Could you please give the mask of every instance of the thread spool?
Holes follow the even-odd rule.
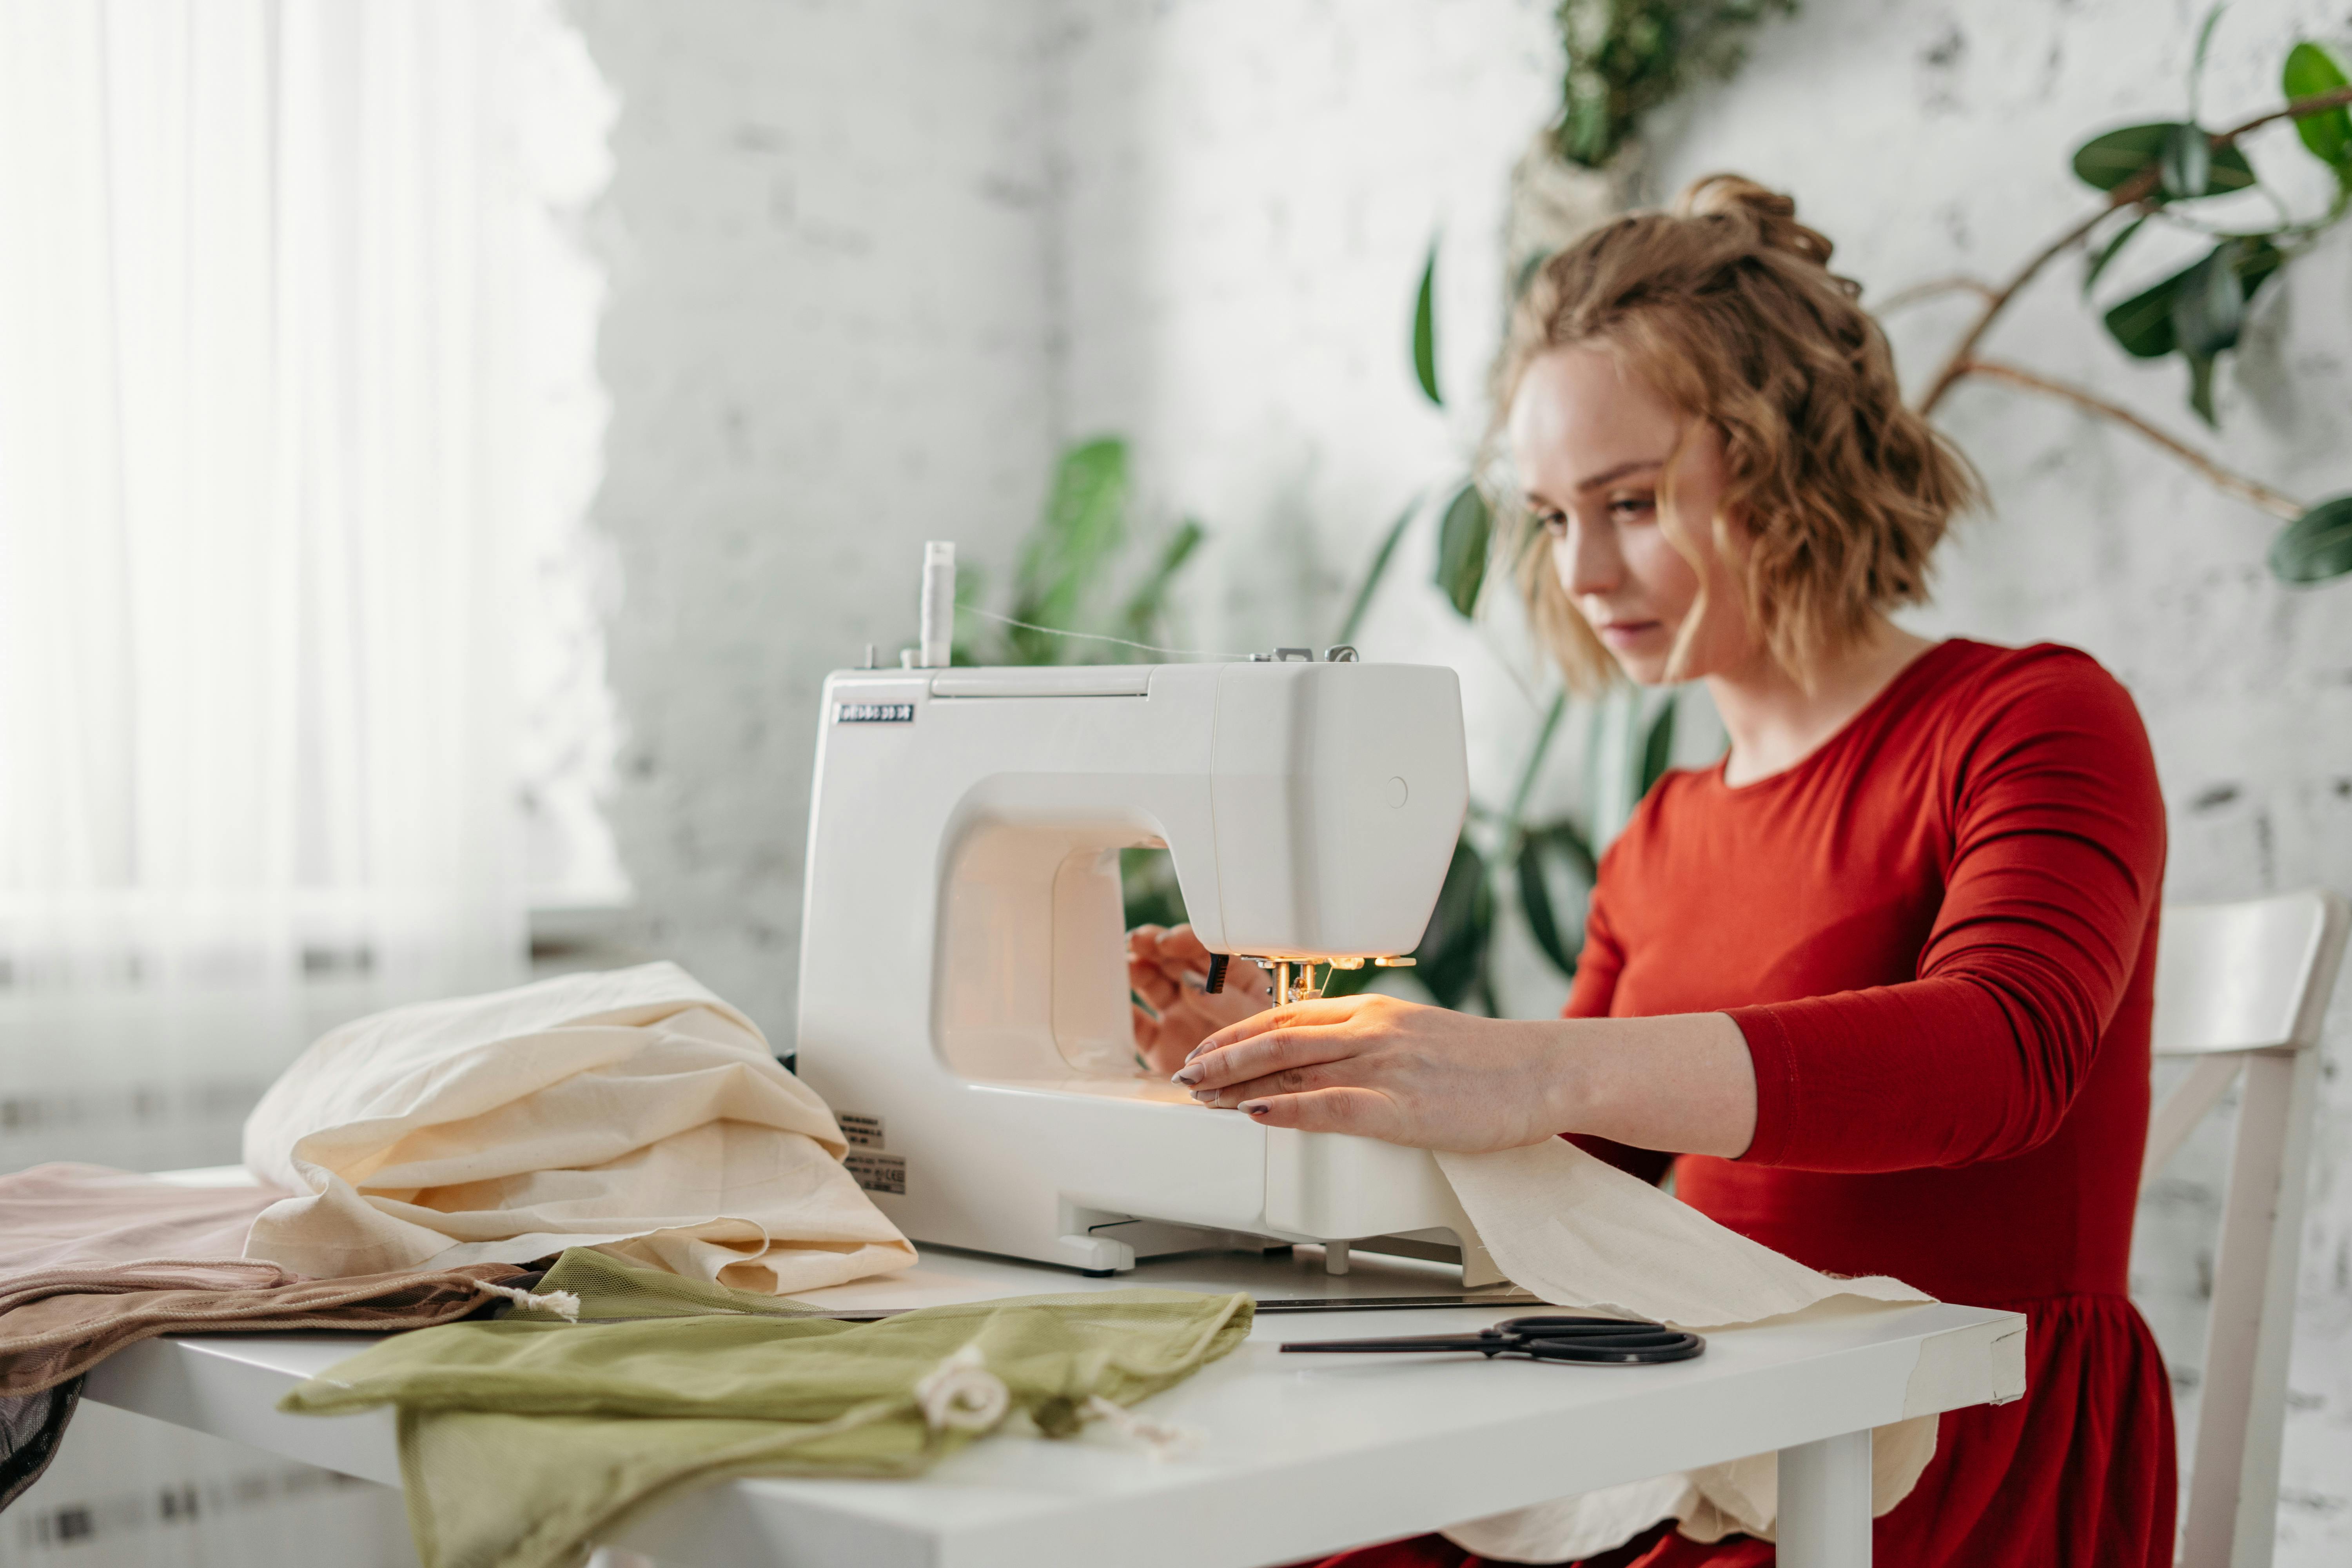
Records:
[[[917,662],[923,668],[944,668],[950,664],[955,602],[955,546],[952,541],[926,542],[920,600],[920,645]]]

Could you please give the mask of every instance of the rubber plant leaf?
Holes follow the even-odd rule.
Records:
[[[2284,582],[2298,584],[2314,584],[2352,573],[2352,495],[2336,497],[2314,506],[2288,524],[2274,539],[2267,556],[2273,573]]]
[[[1432,404],[1441,407],[1444,405],[1437,381],[1433,289],[1437,246],[1432,241],[1417,291],[1412,328],[1412,350],[1415,373],[1422,390]]]
[[[1486,572],[1491,544],[1492,517],[1486,500],[1475,482],[1465,482],[1448,504],[1441,522],[1437,567],[1434,579],[1458,614],[1466,618],[1474,614]]]
[[[2160,358],[2174,352],[2179,345],[2173,321],[2173,300],[2190,277],[2205,263],[2200,260],[2108,310],[2103,319],[2109,332],[2126,352],[2139,358]],[[2235,252],[2233,262],[2244,299],[2251,299],[2263,283],[2284,262],[2284,254],[2265,238],[2252,238],[2241,241],[2223,241],[2217,250],[2236,243],[2243,247]]]
[[[1441,1006],[1456,1007],[1480,985],[1494,921],[1494,902],[1488,869],[1483,858],[1465,837],[1458,841],[1429,922],[1416,949],[1414,975]]]
[[[2161,122],[2121,128],[2103,133],[2082,145],[2074,155],[2073,167],[2076,176],[2095,189],[2111,192],[2152,165],[2161,166],[2166,145],[2179,122]],[[2208,165],[2202,195],[2219,195],[2246,188],[2255,184],[2254,172],[2236,146],[2209,146]],[[2145,199],[2159,203],[2168,198],[2160,185]]]
[[[1563,974],[1573,978],[1581,947],[1580,931],[1572,941],[1561,929],[1550,895],[1545,862],[1548,839],[1541,830],[1533,830],[1523,837],[1516,860],[1515,879],[1530,935],[1544,956]]]
[[[2295,129],[2305,147],[2336,172],[2340,182],[2352,186],[2352,106],[2340,105],[2295,119]],[[2283,91],[2290,101],[2314,97],[2348,85],[2345,70],[2323,47],[2305,40],[2295,45],[2287,57],[2283,74]]]
[[[2178,123],[2168,127],[2160,155],[2160,190],[2168,198],[2191,198],[2207,195],[2211,169],[2211,147],[2208,133],[2196,124]]]

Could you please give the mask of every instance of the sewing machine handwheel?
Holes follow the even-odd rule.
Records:
[[[1231,955],[1223,953],[1213,953],[1210,957],[1210,963],[1204,987],[1205,994],[1213,994],[1222,993],[1231,960]]]

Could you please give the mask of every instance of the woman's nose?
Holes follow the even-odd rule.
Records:
[[[1623,566],[1611,530],[1589,527],[1575,519],[1569,520],[1563,535],[1553,542],[1554,565],[1562,585],[1571,599],[1607,595],[1619,586]]]

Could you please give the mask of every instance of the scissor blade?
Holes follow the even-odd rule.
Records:
[[[1474,1351],[1493,1353],[1509,1348],[1509,1342],[1491,1336],[1462,1335],[1426,1336],[1284,1342],[1279,1348],[1282,1352],[1423,1352]]]

